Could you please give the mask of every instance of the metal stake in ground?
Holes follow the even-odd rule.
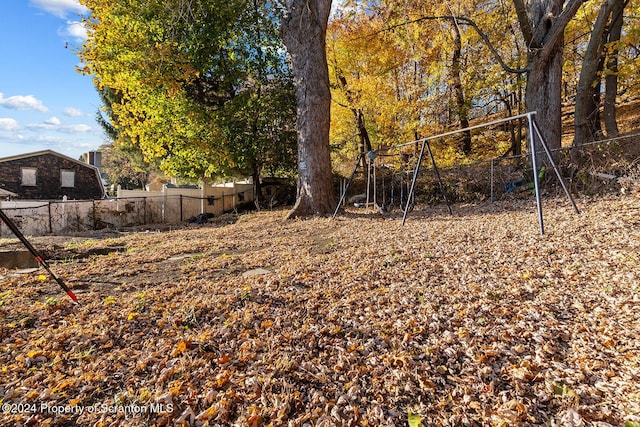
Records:
[[[41,255],[31,244],[25,237],[12,220],[0,209],[0,218],[9,228],[13,233],[25,246],[38,262],[50,275],[70,297],[74,303],[78,303],[78,300],[72,290],[67,287],[65,283],[52,272],[48,264]]]

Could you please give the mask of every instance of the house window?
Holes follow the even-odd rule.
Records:
[[[21,185],[24,186],[36,186],[37,184],[36,185],[37,168],[21,168]]]
[[[69,170],[61,169],[60,174],[61,172],[61,187],[66,188],[74,188],[75,186],[75,171],[71,170]]]

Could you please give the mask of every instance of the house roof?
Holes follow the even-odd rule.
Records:
[[[18,195],[14,193],[4,189],[0,188],[0,197],[18,197]]]
[[[100,173],[99,169],[97,167],[54,151],[49,149],[35,152],[27,153],[24,154],[0,158],[0,163],[18,160],[33,157],[45,155],[50,155],[65,159],[66,160],[91,169],[95,172],[98,181],[102,190],[102,196],[105,197],[105,192]]]
[[[80,165],[85,166],[92,168],[96,168],[94,166],[76,159],[70,157],[52,150],[45,150],[17,155],[1,158],[0,157],[0,162],[4,162],[17,160],[32,157],[44,155],[52,155],[63,158],[69,161],[76,163]]]

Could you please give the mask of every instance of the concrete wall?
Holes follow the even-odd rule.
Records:
[[[253,185],[249,183],[231,183],[223,185],[207,186],[203,189],[166,188],[162,191],[151,192],[140,190],[119,190],[117,199],[73,201],[0,201],[0,207],[25,235],[62,234],[109,228],[115,229],[148,224],[178,224],[202,213],[210,213],[217,216],[253,201]],[[5,224],[0,223],[0,237],[14,237]]]
[[[162,222],[173,223],[182,221],[202,213],[210,213],[216,215],[231,211],[244,204],[254,202],[254,188],[251,182],[231,182],[222,184],[208,185],[198,189],[174,187],[164,187],[163,191],[127,190],[118,190],[118,198],[144,198],[165,204]],[[180,198],[179,202],[169,202],[169,200]]]

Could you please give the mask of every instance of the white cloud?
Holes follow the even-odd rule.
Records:
[[[31,110],[43,112],[47,112],[48,108],[43,105],[42,101],[38,100],[32,95],[28,95],[24,96],[20,95],[12,96],[4,99],[3,93],[0,92],[0,105],[1,105],[7,108],[21,110]]]
[[[17,143],[21,142],[25,140],[25,135],[12,131],[8,133],[0,133],[0,141],[11,143]]]
[[[61,123],[59,119],[57,117],[53,116],[45,121],[45,124],[56,126],[60,125]]]
[[[88,10],[85,6],[80,4],[78,0],[30,0],[31,5],[44,10],[60,18],[66,18],[69,14],[83,15],[88,15]]]
[[[90,126],[85,124],[74,124],[76,125],[71,125],[61,126],[59,130],[60,132],[69,133],[86,133],[91,131],[94,129]]]
[[[70,39],[75,42],[82,43],[87,39],[87,30],[83,23],[79,21],[67,21],[66,26],[63,30],[59,32],[61,36]]]
[[[26,128],[33,131],[37,131],[56,130],[57,126],[52,124],[46,123],[42,123],[38,124],[27,124]]]
[[[51,117],[42,123],[30,124],[25,127],[30,130],[36,132],[41,132],[52,131],[56,132],[69,134],[84,133],[88,133],[94,130],[94,128],[88,125],[84,124],[79,124],[65,125],[56,117]]]
[[[0,118],[0,130],[10,131],[14,131],[19,129],[19,127],[18,123],[15,119],[7,118]]]
[[[34,138],[31,138],[38,142],[46,144],[52,145],[56,144],[61,145],[65,142],[64,138],[63,138],[59,136],[42,135]]]
[[[63,110],[63,114],[70,117],[79,117],[84,115],[84,114],[81,110],[71,107],[67,107]]]

